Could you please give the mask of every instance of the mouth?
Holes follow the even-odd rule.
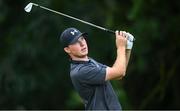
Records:
[[[83,51],[83,52],[87,50],[87,48],[85,47],[80,50]]]

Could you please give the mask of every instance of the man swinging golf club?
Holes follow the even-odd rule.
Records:
[[[125,76],[126,72],[127,65],[129,60],[134,38],[131,34],[124,31],[116,31],[115,34],[116,38],[117,56],[113,66],[112,67],[104,65],[100,63],[89,57],[88,56],[88,47],[86,41],[87,33],[81,33],[78,29],[74,28],[67,28],[67,29],[63,31],[60,37],[60,40],[63,46],[65,52],[69,55],[71,59],[70,70],[70,76],[74,87],[79,94],[82,99],[85,106],[85,110],[121,110],[121,106],[118,100],[118,98],[113,89],[111,85],[110,80],[121,79]]]
[[[33,6],[39,7],[40,8],[63,16],[77,21],[107,32],[115,34],[116,38],[117,56],[113,66],[111,67],[102,64],[97,62],[93,59],[89,57],[88,56],[88,47],[85,38],[87,37],[87,33],[81,33],[78,29],[74,28],[69,28],[67,29],[61,34],[60,39],[61,43],[63,44],[64,50],[70,57],[71,59],[71,65],[70,74],[72,81],[73,84],[75,88],[83,100],[85,107],[86,110],[121,110],[121,106],[109,80],[120,79],[121,79],[125,76],[127,65],[129,61],[130,56],[133,45],[134,38],[131,34],[124,31],[118,31],[114,32],[114,31],[85,21],[66,14],[51,9],[40,5],[35,3],[29,3],[24,9],[27,13],[31,12]]]

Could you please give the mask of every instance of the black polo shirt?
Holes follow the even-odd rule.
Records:
[[[70,74],[72,82],[75,88],[79,94],[81,98],[82,98],[85,105],[85,109],[88,110],[121,110],[121,106],[115,93],[109,81],[105,81],[106,71],[106,66],[97,62],[91,58],[89,58],[89,61],[76,61],[72,60],[71,63],[71,69]]]

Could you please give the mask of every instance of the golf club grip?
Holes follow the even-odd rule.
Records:
[[[105,29],[105,31],[110,33],[114,35],[115,33],[115,31],[109,29]],[[135,38],[132,40],[135,41]],[[129,39],[128,38],[128,40],[129,40]],[[131,41],[131,40],[130,39],[130,41]]]

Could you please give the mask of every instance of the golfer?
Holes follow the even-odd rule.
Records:
[[[121,110],[121,106],[117,96],[114,91],[110,82],[110,80],[114,80],[121,79],[125,76],[126,72],[126,68],[128,63],[131,51],[133,45],[133,41],[127,40],[129,36],[131,38],[129,39],[134,39],[132,35],[131,34],[124,31],[116,31],[115,34],[116,38],[117,56],[113,66],[107,66],[100,63],[89,57],[88,56],[88,48],[86,40],[87,34],[88,33],[81,33],[78,29],[74,28],[67,28],[67,29],[63,31],[60,37],[60,40],[63,46],[65,52],[69,55],[71,60],[70,69],[70,76],[75,89],[79,94],[82,99],[85,106],[85,110]]]

